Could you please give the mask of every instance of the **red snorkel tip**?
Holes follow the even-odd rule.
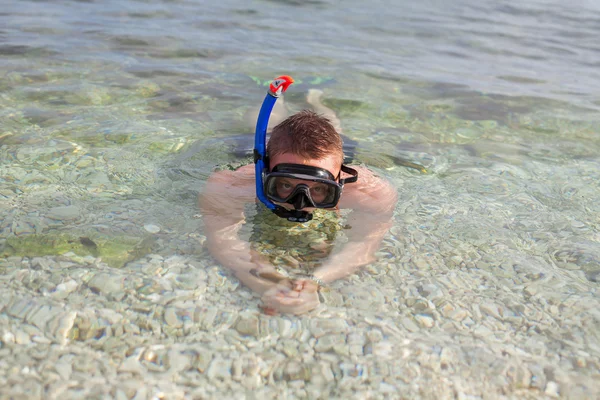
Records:
[[[282,76],[278,77],[272,81],[269,87],[269,93],[275,97],[279,97],[279,95],[286,91],[289,86],[294,82],[293,78],[287,75]]]

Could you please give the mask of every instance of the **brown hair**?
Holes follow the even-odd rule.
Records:
[[[304,110],[289,117],[273,128],[270,139],[267,145],[267,155],[271,158],[278,154],[291,153],[309,159],[317,159],[319,160],[331,155],[338,155],[341,166],[343,159],[343,145],[342,140],[339,134],[331,124],[329,120],[323,116],[308,110]]]

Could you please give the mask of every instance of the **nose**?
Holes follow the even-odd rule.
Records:
[[[292,195],[288,200],[287,203],[292,204],[296,210],[300,210],[306,207],[316,207],[310,196],[310,192],[308,186],[303,184],[297,186]]]
[[[293,203],[294,207],[296,210],[300,210],[307,206],[306,197],[303,193],[296,195]]]

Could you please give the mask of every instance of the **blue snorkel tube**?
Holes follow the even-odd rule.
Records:
[[[265,169],[266,153],[266,136],[269,119],[275,103],[279,96],[294,82],[292,78],[288,76],[282,76],[277,78],[270,84],[269,89],[261,107],[258,117],[255,132],[254,154],[256,185],[256,192],[258,199],[270,209],[274,210],[278,207],[270,201],[266,196],[264,192],[263,181],[263,173]]]
[[[257,121],[255,134],[254,155],[255,171],[256,193],[259,200],[268,208],[280,217],[297,222],[305,222],[311,219],[312,215],[304,211],[292,210],[288,210],[271,202],[264,193],[263,176],[268,166],[264,164],[267,162],[266,151],[266,136],[269,119],[274,105],[278,97],[295,81],[289,76],[285,75],[277,78],[271,82],[269,89],[260,110]]]

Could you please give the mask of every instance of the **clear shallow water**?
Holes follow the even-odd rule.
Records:
[[[285,99],[291,113],[307,106],[303,98],[310,87],[324,90],[325,103],[338,113],[346,136],[356,142],[355,160],[372,166],[398,186],[400,197],[395,224],[380,250],[380,261],[351,279],[336,284],[321,316],[335,316],[351,327],[345,344],[377,328],[376,320],[384,321],[393,334],[380,327],[391,355],[424,365],[451,350],[450,368],[421,370],[412,387],[390,372],[352,381],[358,393],[383,396],[390,385],[407,396],[536,396],[596,397],[600,346],[597,297],[600,254],[599,214],[600,148],[599,124],[600,86],[599,6],[590,0],[568,5],[559,2],[530,0],[518,6],[488,1],[372,3],[346,2],[341,6],[326,1],[196,2],[2,2],[0,16],[0,239],[5,277],[31,269],[31,257],[64,254],[81,263],[84,256],[101,257],[109,274],[133,277],[152,254],[168,259],[175,254],[221,276],[203,246],[203,228],[196,202],[205,180],[217,164],[237,163],[251,141],[252,113],[265,96],[265,83],[280,73],[291,74],[297,81]],[[56,291],[61,279],[45,289],[30,283],[21,287],[6,277],[7,294],[2,327],[8,333],[28,318],[10,310],[19,295],[37,301]],[[296,389],[291,378],[260,381],[259,387],[297,397],[314,385],[330,396],[342,395],[342,371],[329,381],[304,380],[307,387]],[[233,284],[231,291],[218,289],[203,301],[222,305],[234,315],[256,312],[257,300]],[[30,354],[34,345],[16,345],[3,338],[9,367],[23,367],[19,354]],[[351,361],[373,369],[373,352],[358,354],[333,351],[340,365]],[[77,297],[89,300],[101,290],[73,272]],[[144,335],[144,345],[172,345],[172,335]],[[159,381],[174,382],[173,393],[189,395],[191,386],[168,376]],[[426,166],[427,175],[399,165],[400,158]],[[304,365],[337,364],[325,355]],[[121,381],[116,379],[102,389],[114,396]],[[236,389],[235,384],[216,385],[214,394]],[[529,371],[510,379],[509,365]],[[277,319],[310,325],[311,317]],[[86,350],[94,339],[72,340]],[[432,378],[441,392],[426,392]],[[85,315],[77,305],[70,305],[73,312]],[[104,348],[105,357],[119,358]],[[439,288],[439,298],[428,285]]]

